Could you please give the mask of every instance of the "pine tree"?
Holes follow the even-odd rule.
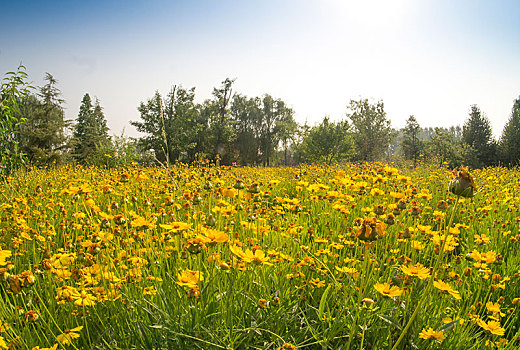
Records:
[[[31,96],[24,101],[23,109],[23,113],[26,119],[25,123],[21,124],[20,131],[20,137],[22,149],[27,155],[31,162],[41,165],[53,163],[63,163],[65,152],[67,145],[64,130],[68,124],[64,118],[63,101],[60,90],[56,87],[57,81],[51,74],[47,73],[45,77],[46,84],[40,88],[39,96]]]
[[[401,146],[403,150],[405,158],[413,161],[414,167],[416,166],[416,162],[419,155],[423,147],[423,142],[419,138],[419,134],[421,129],[417,121],[413,115],[407,119],[405,128],[402,130],[403,134],[403,138],[401,142]]]
[[[80,163],[88,163],[89,157],[95,154],[98,148],[107,145],[110,141],[107,124],[104,114],[100,105],[99,100],[96,99],[95,105],[92,105],[92,101],[89,94],[87,92],[83,97],[74,131],[74,158]]]
[[[487,117],[482,114],[478,106],[472,105],[469,117],[463,126],[462,137],[463,142],[472,147],[475,151],[475,156],[478,162],[472,165],[476,167],[490,165],[494,160],[494,144],[492,138],[492,131],[490,123]]]
[[[510,165],[516,165],[520,164],[520,97],[515,100],[510,118],[505,126],[500,140],[500,144],[501,158],[504,163]]]

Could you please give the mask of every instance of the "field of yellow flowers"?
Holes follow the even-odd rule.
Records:
[[[415,169],[402,169],[379,163],[289,168],[216,167],[203,162],[188,166],[176,166],[168,169],[133,167],[115,170],[75,167],[27,170],[4,180],[0,192],[0,349],[438,349],[520,349],[520,193],[520,171],[501,168],[453,172],[446,168],[424,164]]]

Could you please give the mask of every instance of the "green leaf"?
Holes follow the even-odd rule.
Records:
[[[384,321],[395,327],[400,330],[402,330],[402,328],[396,320],[390,316],[384,315],[376,315],[379,317]]]
[[[328,296],[330,293],[333,286],[331,285],[329,285],[324,292],[321,298],[319,305],[318,311],[318,315],[319,319],[322,319],[324,312],[325,307],[327,303]]]

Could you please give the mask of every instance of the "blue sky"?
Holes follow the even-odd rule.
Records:
[[[15,69],[21,61],[36,85],[40,85],[46,71],[54,75],[66,101],[66,118],[76,119],[82,96],[87,92],[100,99],[112,133],[136,136],[137,132],[129,124],[129,120],[138,120],[137,104],[151,97],[156,90],[166,93],[174,83],[195,88],[199,102],[211,96],[211,90],[227,77],[236,78],[235,91],[250,96],[259,96],[266,93],[282,99],[295,109],[297,121],[314,124],[327,115],[336,120],[345,118],[346,106],[350,99],[368,98],[374,101],[382,99],[393,127],[403,127],[409,115],[415,115],[421,126],[439,126],[462,125],[472,104],[477,104],[491,121],[495,136],[499,136],[510,114],[514,99],[520,96],[520,22],[516,19],[520,9],[520,1],[375,0],[353,1],[332,0],[194,1],[0,1],[0,74]]]

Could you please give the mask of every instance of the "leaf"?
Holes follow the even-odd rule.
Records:
[[[443,325],[443,326],[440,327],[440,330],[443,331],[451,330],[453,328],[458,324],[460,320],[455,320],[451,322]]]
[[[379,317],[384,321],[395,327],[400,330],[402,330],[402,328],[395,319],[390,316],[384,315],[376,315]]]
[[[321,320],[323,316],[324,310],[327,302],[328,296],[331,290],[332,286],[333,285],[329,285],[326,289],[322,295],[319,305],[318,312],[318,318]]]

